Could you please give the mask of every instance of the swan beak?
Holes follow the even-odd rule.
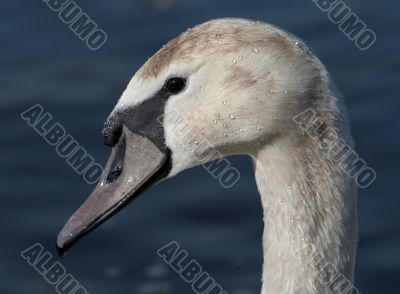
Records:
[[[170,167],[170,153],[168,149],[161,150],[148,138],[132,132],[124,126],[118,143],[112,148],[112,152],[99,182],[92,193],[79,209],[72,215],[59,234],[57,238],[57,247],[59,255],[64,255],[72,245],[85,235],[97,227],[121,209],[132,200],[146,189],[150,187],[168,174]]]

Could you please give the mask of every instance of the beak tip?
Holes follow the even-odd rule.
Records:
[[[70,247],[69,245],[68,247],[66,240],[63,238],[61,233],[60,233],[57,238],[56,243],[56,249],[59,257],[64,257],[68,251]]]
[[[56,249],[59,257],[64,257],[66,255],[67,251],[67,250],[64,249],[66,248],[60,247],[57,245],[56,244]]]

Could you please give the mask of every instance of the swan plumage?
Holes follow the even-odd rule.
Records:
[[[110,116],[115,117],[146,102],[162,89],[170,77],[182,76],[187,79],[185,88],[182,92],[167,98],[163,112],[163,141],[171,152],[171,165],[165,178],[169,178],[189,168],[223,156],[234,154],[248,154],[254,162],[255,175],[264,211],[264,227],[263,243],[264,257],[262,293],[330,293],[334,284],[326,277],[342,275],[345,281],[352,283],[357,239],[356,190],[354,181],[332,160],[325,155],[318,142],[293,122],[293,117],[310,108],[323,120],[325,128],[335,129],[340,139],[349,146],[353,145],[341,97],[321,62],[302,41],[289,33],[268,24],[241,19],[216,19],[191,28],[164,46],[134,75]],[[321,263],[328,265],[321,269]]]

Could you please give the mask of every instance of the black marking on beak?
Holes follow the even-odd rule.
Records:
[[[105,145],[110,146],[108,147],[113,147],[116,145],[120,138],[122,133],[122,121],[123,117],[121,112],[120,114],[116,114],[112,116],[108,119],[104,125],[103,132],[102,130]]]

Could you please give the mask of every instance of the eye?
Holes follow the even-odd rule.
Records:
[[[186,83],[186,79],[178,77],[174,77],[169,79],[168,79],[165,85],[167,91],[171,94],[177,94],[182,91],[185,87]]]

